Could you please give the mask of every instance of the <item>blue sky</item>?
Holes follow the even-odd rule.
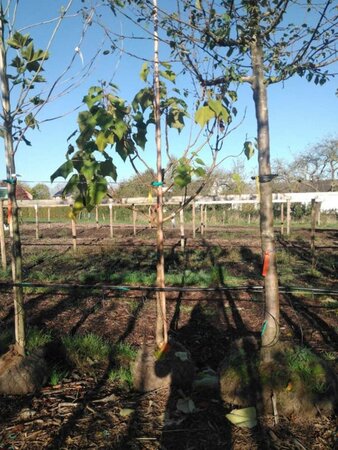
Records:
[[[316,86],[301,78],[295,77],[284,84],[274,85],[269,88],[269,100],[271,147],[271,157],[290,159],[311,145],[330,135],[338,134],[338,99],[335,94],[337,87],[336,81],[332,81],[322,86]],[[48,181],[51,175],[65,159],[64,155],[68,145],[67,138],[76,128],[76,111],[56,121],[41,123],[40,130],[31,131],[27,137],[32,143],[31,148],[22,143],[16,155],[17,172],[21,175],[21,180],[33,183]],[[142,85],[139,74],[142,61],[133,59],[122,53],[116,52],[111,55],[101,57],[96,61],[95,66],[89,78],[75,90],[47,106],[37,119],[42,120],[55,116],[62,115],[80,105],[83,97],[91,85],[96,85],[98,80],[109,79],[119,86],[121,96],[129,101]],[[61,28],[54,45],[51,49],[51,57],[46,66],[45,77],[53,82],[68,63],[79,41],[81,22],[79,17],[69,18]],[[251,92],[249,86],[244,86],[239,90],[238,118],[241,118],[246,110],[244,121],[225,141],[221,157],[240,152],[246,139],[253,139],[257,133]],[[52,7],[56,10],[66,1],[54,0],[48,3],[44,0],[24,0],[20,4],[18,23],[23,26],[55,16]],[[85,64],[89,61],[98,48],[109,49],[108,43],[103,44],[103,33],[92,26],[80,47]],[[125,51],[135,53],[140,57],[150,57],[153,45],[148,41],[126,41],[122,44]],[[125,19],[106,14],[102,18],[117,33],[129,34],[133,32],[138,34]],[[26,30],[35,38],[35,47],[44,48],[48,40],[50,25]],[[116,155],[114,162],[118,168],[118,182],[133,175],[133,169]],[[173,133],[172,150],[177,157],[185,147],[188,137],[188,130],[179,136]],[[145,155],[147,162],[155,164],[155,147],[150,136]],[[257,159],[255,156],[246,166],[249,174],[257,172]],[[0,152],[0,176],[5,178],[4,148]],[[72,74],[77,73],[82,67],[81,57],[77,54]],[[230,158],[221,166],[226,169],[233,165]],[[75,1],[74,13],[81,4],[80,0]],[[61,178],[54,182],[53,186],[58,185]],[[190,81],[186,79],[181,83]]]

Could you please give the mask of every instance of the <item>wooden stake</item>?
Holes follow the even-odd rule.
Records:
[[[193,238],[197,237],[196,236],[196,213],[195,208],[196,210],[195,202],[193,202],[192,205],[192,228]]]
[[[184,220],[184,211],[182,208],[180,211],[180,233],[181,249],[184,250],[185,246],[185,237]]]
[[[113,211],[112,204],[109,204],[109,213],[110,229],[110,238],[113,238]]]
[[[72,219],[71,222],[72,234],[72,238],[73,252],[76,253],[77,249],[77,234],[76,223],[74,219]]]
[[[290,235],[290,230],[291,214],[291,202],[288,198],[287,203],[287,227],[286,231],[288,236]]]
[[[3,271],[6,271],[7,267],[6,252],[5,240],[4,225],[4,219],[3,204],[3,200],[0,200],[0,243],[1,255],[2,267]]]
[[[35,211],[35,216],[36,232],[36,239],[39,239],[39,220],[38,211],[38,207],[37,203],[34,207]]]
[[[311,201],[311,253],[312,259],[311,257],[312,265],[312,269],[315,269],[316,265],[316,254],[315,241],[316,227],[318,211],[320,207],[320,205],[315,201],[317,200],[313,199]]]
[[[316,222],[319,227],[321,223],[321,202],[316,202]]]
[[[137,211],[134,204],[132,204],[132,212],[133,228],[133,233],[135,237],[136,235],[136,223]]]
[[[204,234],[204,215],[203,206],[204,205],[200,204],[200,228],[201,236],[205,235]]]
[[[99,212],[98,205],[96,205],[95,210],[95,214],[96,228],[99,228]]]
[[[281,219],[281,235],[285,234],[284,233],[284,203],[282,203],[280,204],[281,212],[281,216],[280,221]]]
[[[207,211],[207,205],[204,205],[204,230],[208,229],[207,228],[207,222],[208,218]]]

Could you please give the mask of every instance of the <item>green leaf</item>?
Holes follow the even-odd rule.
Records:
[[[118,138],[120,140],[127,134],[128,128],[127,124],[122,120],[116,120],[116,122],[114,124],[114,132],[115,134]]]
[[[69,160],[64,163],[52,174],[50,178],[52,183],[57,177],[63,177],[65,180],[68,176],[74,169],[73,162],[70,160]]]
[[[97,136],[95,142],[99,151],[103,152],[109,143],[111,143],[111,136],[107,136],[105,132],[101,131],[100,131]]]
[[[168,69],[169,70],[161,71],[160,70],[160,75],[164,78],[174,83],[175,83],[176,79],[176,75],[173,71]]]
[[[108,157],[105,161],[99,162],[99,169],[98,171],[103,177],[110,176],[115,182],[117,178],[117,172],[116,167],[113,163],[113,162],[112,158]]]
[[[28,127],[33,129],[38,128],[38,123],[34,117],[32,113],[29,113],[25,118],[24,120],[26,124]]]
[[[201,4],[201,0],[195,0],[195,5],[196,9],[202,10],[200,9],[202,9]]]
[[[13,33],[13,35],[7,40],[7,44],[11,47],[15,49],[20,49],[26,46],[32,42],[32,39],[31,39],[29,34],[23,35],[17,31]]]
[[[209,108],[213,110],[215,113],[217,117],[222,113],[222,110],[223,106],[221,101],[219,100],[210,99],[208,102],[208,104]]]
[[[81,211],[85,208],[85,206],[83,198],[81,195],[79,195],[75,198],[74,202],[72,210],[73,210],[73,213],[75,216]]]
[[[251,141],[245,141],[244,146],[244,153],[247,159],[249,160],[254,154],[254,147]]]
[[[40,105],[44,103],[44,99],[43,101],[39,96],[35,96],[33,97],[32,97],[29,101],[35,105]]]
[[[147,80],[148,75],[150,70],[147,62],[144,62],[141,69],[140,73],[140,77],[142,81],[146,82]]]
[[[132,102],[132,106],[135,112],[136,111],[137,111],[139,106],[140,106],[143,112],[150,106],[153,104],[153,92],[150,88],[146,88],[139,91],[134,98]]]
[[[201,165],[205,166],[205,164],[203,160],[199,158],[196,158],[194,161],[195,163]]]
[[[97,86],[92,86],[89,90],[87,95],[83,97],[83,101],[88,107],[90,109],[97,103],[101,101],[103,97],[103,92],[102,88]]]
[[[103,198],[106,196],[107,192],[107,188],[108,184],[106,179],[102,177],[101,177],[90,183],[89,184],[87,198],[86,206],[88,210],[92,209],[94,206],[100,204]]]
[[[62,192],[63,197],[64,197],[68,194],[72,194],[77,188],[79,181],[79,175],[77,174],[73,174],[68,181]]]
[[[174,177],[174,184],[179,187],[182,188],[186,187],[192,181],[191,176],[190,174],[186,173],[185,174],[181,173]]]
[[[194,174],[198,176],[199,177],[204,177],[206,173],[205,169],[201,167],[197,167],[199,168],[194,169]]]
[[[256,408],[254,407],[249,407],[247,408],[239,409],[235,409],[230,412],[230,413],[226,415],[226,418],[232,423],[238,426],[239,427],[252,428],[257,425],[257,421]]]
[[[195,114],[195,122],[199,124],[202,129],[211,119],[215,118],[215,112],[208,106],[203,106],[197,110]]]

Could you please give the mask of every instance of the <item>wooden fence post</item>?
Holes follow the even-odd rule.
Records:
[[[287,227],[286,231],[288,236],[290,235],[290,230],[291,214],[291,202],[289,198],[287,201]]]
[[[207,228],[207,222],[208,218],[207,205],[204,205],[204,230],[208,229]]]
[[[1,255],[2,267],[3,271],[6,271],[7,267],[6,250],[5,242],[4,223],[3,201],[4,200],[0,200],[0,243]]]
[[[321,223],[321,202],[316,202],[316,222],[319,227]]]
[[[204,234],[204,215],[203,204],[200,204],[200,228],[201,236],[205,235]]]
[[[99,209],[98,205],[96,205],[95,210],[95,214],[96,228],[99,228]]]
[[[113,210],[111,202],[109,205],[109,213],[110,229],[110,238],[113,238]]]
[[[38,207],[37,203],[34,207],[35,211],[35,222],[36,228],[35,226],[36,230],[36,239],[39,239],[39,220],[38,211]]]
[[[180,235],[181,249],[183,249],[184,251],[185,245],[185,237],[184,220],[184,212],[183,207],[180,211]],[[181,205],[182,207],[182,204]]]
[[[281,214],[280,218],[281,222],[281,235],[285,234],[284,233],[284,203],[280,203],[281,207],[280,205],[281,210],[280,213]]]
[[[76,253],[77,249],[77,234],[76,223],[74,219],[72,217],[71,222],[72,234],[72,238],[73,252]]]
[[[314,269],[316,265],[316,255],[315,242],[316,224],[317,214],[317,209],[316,200],[312,198],[311,203],[311,263],[312,269]]]
[[[196,236],[196,207],[195,202],[192,202],[192,233],[194,239]]]
[[[136,236],[136,223],[137,211],[134,204],[132,204],[132,212],[133,228],[133,235]]]

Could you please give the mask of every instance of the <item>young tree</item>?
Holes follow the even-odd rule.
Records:
[[[51,196],[50,191],[47,185],[43,183],[38,183],[31,188],[31,192],[33,196],[33,199],[50,199]]]
[[[221,161],[217,161],[223,140],[227,134],[231,122],[229,106],[234,101],[225,94],[220,98],[209,93],[203,98],[203,105],[196,111],[195,120],[201,130],[207,128],[206,136],[202,144],[198,139],[192,140],[186,147],[179,159],[172,158],[169,149],[168,129],[173,129],[179,132],[183,129],[185,120],[188,116],[186,103],[180,95],[180,91],[175,87],[169,93],[168,84],[175,84],[176,76],[170,64],[158,60],[157,2],[154,0],[152,7],[152,18],[154,25],[154,57],[151,68],[147,62],[143,64],[140,75],[146,86],[136,94],[130,106],[122,99],[116,96],[116,87],[105,83],[100,86],[90,88],[89,93],[83,99],[89,110],[81,112],[78,117],[79,135],[75,142],[78,150],[70,143],[66,156],[67,160],[51,177],[52,181],[60,176],[68,180],[64,193],[75,192],[76,196],[73,207],[74,216],[84,208],[90,210],[103,199],[107,191],[107,176],[116,180],[117,174],[113,159],[107,151],[113,147],[123,160],[128,159],[137,172],[136,161],[144,162],[140,152],[145,149],[149,126],[155,125],[156,170],[148,168],[148,173],[155,174],[147,188],[156,189],[157,235],[157,284],[158,290],[157,303],[156,345],[160,348],[168,341],[165,305],[165,278],[164,274],[163,223],[171,217],[163,217],[163,186],[166,175],[170,173],[171,182],[167,184],[168,188],[179,186],[184,192],[182,204],[173,214],[184,208],[201,190],[206,182],[201,183],[196,192],[188,197],[186,189],[195,177],[203,177],[210,174]],[[208,169],[199,155],[205,143],[209,142],[213,136],[213,143],[210,147],[213,162]],[[163,154],[161,138],[165,136],[168,163],[167,170],[163,167]],[[153,81],[148,84],[148,77],[152,71]],[[101,158],[96,158],[99,151]]]
[[[260,191],[260,222],[262,253],[268,268],[265,277],[265,319],[262,332],[262,349],[263,359],[268,361],[271,357],[271,349],[277,343],[279,336],[279,307],[278,284],[273,227],[272,194],[270,156],[269,121],[267,92],[270,85],[279,82],[284,81],[295,75],[304,76],[309,81],[313,80],[317,84],[324,84],[331,76],[326,67],[337,60],[336,45],[337,36],[335,30],[337,23],[337,18],[332,0],[318,4],[314,1],[268,0],[215,1],[211,0],[182,0],[177,3],[178,7],[177,11],[168,13],[161,9],[162,25],[167,31],[170,46],[174,54],[179,56],[185,67],[198,81],[204,89],[216,89],[233,84],[249,83],[252,89],[257,123],[257,137]],[[148,13],[145,8],[144,17]]]
[[[56,88],[70,69],[77,53],[75,52],[69,64],[53,83],[43,91],[38,87],[46,81],[43,75],[45,64],[49,57],[49,50],[59,30],[61,24],[68,15],[74,0],[68,0],[66,4],[50,22],[53,24],[46,50],[36,49],[33,40],[29,34],[23,34],[15,29],[19,3],[9,0],[0,2],[0,82],[1,114],[0,135],[4,140],[6,167],[6,181],[8,185],[8,214],[12,229],[11,255],[15,318],[15,347],[18,353],[23,355],[25,350],[25,321],[23,300],[22,279],[22,260],[21,243],[16,196],[17,177],[15,155],[21,143],[32,145],[27,138],[27,131],[37,129],[38,125],[37,116],[44,106],[53,100],[52,94],[57,97]],[[86,18],[79,40],[80,44],[88,27]],[[68,87],[62,86],[62,93],[66,94],[70,90],[74,80],[70,80]],[[83,78],[88,68],[87,65],[81,74]]]

